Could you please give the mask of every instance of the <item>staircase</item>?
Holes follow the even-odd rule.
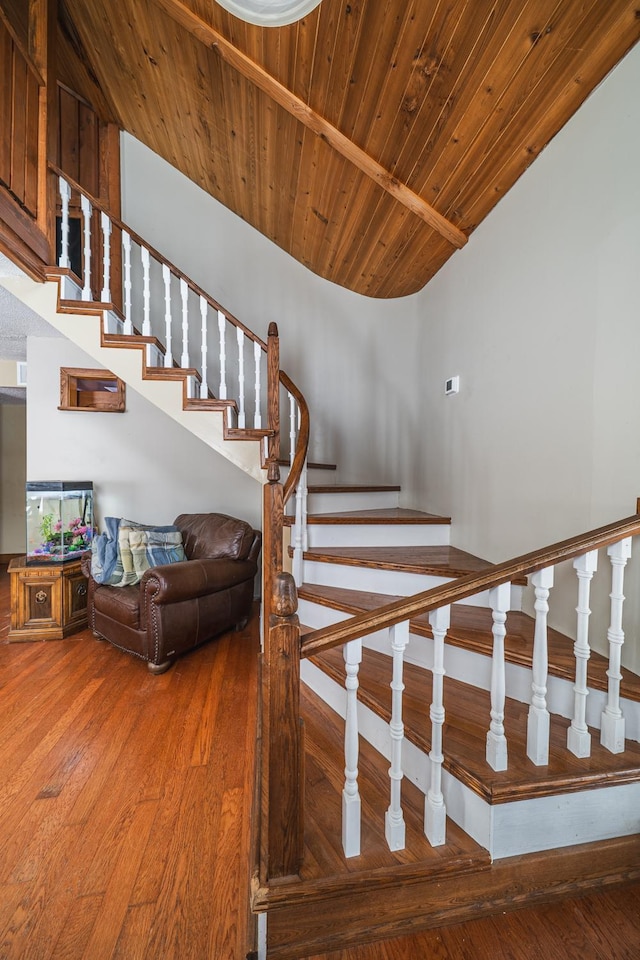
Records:
[[[530,721],[535,638],[541,623],[521,610],[528,577],[520,574],[509,582],[505,639],[504,705],[496,712],[494,664],[496,598],[486,589],[453,604],[439,671],[433,633],[441,628],[428,613],[411,617],[400,679],[394,672],[393,630],[375,630],[363,636],[361,656],[350,658],[346,647],[335,646],[301,660],[302,708],[306,730],[305,861],[298,881],[255,893],[254,908],[268,911],[267,957],[300,957],[508,908],[640,874],[637,858],[640,840],[640,678],[623,671],[618,704],[626,722],[624,750],[613,752],[598,741],[609,694],[609,659],[589,650],[585,715],[592,743],[588,756],[579,757],[567,749],[568,730],[575,721],[576,664],[574,640],[549,628],[546,695],[550,732],[546,762],[532,763]],[[308,540],[298,598],[303,641],[410,596],[488,572],[493,566],[450,545],[450,519],[399,508],[399,487],[346,487],[324,483],[309,486]],[[348,767],[356,767],[361,809],[361,838],[351,856],[344,811],[342,845],[336,829]],[[445,837],[430,841],[429,799],[436,764],[441,766],[441,799],[446,811]],[[401,811],[406,842],[394,849],[385,838],[385,819],[394,803],[394,776],[402,780]],[[487,747],[496,713],[506,733],[508,764],[489,765]],[[356,676],[358,757],[349,756],[349,679]],[[578,605],[578,633],[583,633],[587,612],[583,594]],[[434,721],[440,704],[445,712],[434,751]],[[402,716],[394,716],[394,701],[402,687]],[[401,757],[394,750],[394,723],[402,740]],[[443,677],[442,694],[433,691],[438,676]]]

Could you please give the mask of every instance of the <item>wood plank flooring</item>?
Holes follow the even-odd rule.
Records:
[[[563,901],[422,932],[411,936],[314,955],[308,960],[638,960],[640,956],[640,881]]]
[[[4,960],[228,960],[244,957],[253,944],[249,914],[250,849],[256,731],[258,616],[243,633],[229,633],[178,661],[168,673],[153,678],[141,662],[83,632],[63,641],[8,644],[8,577],[0,577],[0,957]]]

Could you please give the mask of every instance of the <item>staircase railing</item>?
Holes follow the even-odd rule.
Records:
[[[48,165],[57,186],[58,266],[62,271],[62,298],[101,303],[110,308],[108,333],[146,338],[148,366],[189,371],[188,396],[193,399],[214,399],[228,408],[228,429],[241,429],[244,435],[264,436],[268,435],[267,344],[120,219],[111,216],[101,203],[53,164]],[[283,408],[290,405],[296,409],[295,431],[288,434],[292,467],[286,485],[285,500],[289,498],[302,473],[308,440],[308,412],[302,395],[284,372],[279,371],[280,396],[278,402]]]
[[[614,754],[625,750],[625,732],[640,740],[640,725],[635,717],[632,730],[625,729],[625,718],[621,706],[621,652],[624,641],[622,625],[624,568],[631,553],[632,538],[640,534],[640,515],[633,516],[466,576],[304,635],[301,642],[301,658],[307,658],[343,644],[346,678],[345,781],[343,795],[343,846],[347,857],[360,852],[360,805],[357,771],[358,759],[357,696],[359,663],[362,657],[362,638],[387,629],[393,674],[391,681],[392,704],[389,728],[391,744],[390,797],[385,833],[391,850],[404,847],[404,819],[401,800],[403,724],[402,719],[403,662],[412,618],[428,613],[433,639],[430,772],[431,780],[425,800],[425,833],[432,846],[446,841],[446,809],[442,789],[442,772],[445,761],[443,680],[445,675],[444,654],[452,604],[484,594],[492,611],[493,651],[491,673],[491,705],[486,738],[486,762],[496,772],[508,769],[508,731],[505,727],[505,639],[512,581],[527,575],[535,593],[535,619],[526,751],[530,761],[539,766],[548,764],[550,713],[547,701],[548,649],[547,645],[549,597],[554,581],[554,569],[560,562],[572,560],[577,576],[577,629],[573,652],[575,661],[573,709],[567,735],[567,751],[578,757],[589,757],[592,745],[588,724],[600,728],[601,745]],[[597,568],[598,550],[606,547],[611,567],[610,618],[607,634],[609,653],[605,707],[587,711],[588,686],[587,667],[591,652],[589,640],[589,600],[591,580]]]

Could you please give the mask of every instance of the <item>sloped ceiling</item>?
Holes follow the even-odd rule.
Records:
[[[71,87],[315,273],[364,295],[395,298],[419,291],[466,239],[608,72],[640,37],[640,1],[620,0],[324,0],[314,12],[294,26],[263,29],[240,22],[210,0],[59,0],[59,77]]]

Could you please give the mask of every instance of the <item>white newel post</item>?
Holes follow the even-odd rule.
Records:
[[[165,343],[164,368],[171,368],[173,365],[172,350],[172,325],[171,302],[171,273],[169,267],[164,263],[162,268],[164,288],[165,310]]]
[[[547,765],[549,756],[550,717],[546,700],[548,673],[547,619],[549,607],[548,602],[549,593],[554,581],[554,567],[548,567],[531,575],[531,582],[534,586],[536,599],[534,606],[536,612],[532,666],[532,700],[529,708],[527,732],[527,756],[535,765]]]
[[[446,839],[446,810],[442,790],[442,767],[443,761],[442,738],[445,715],[443,692],[445,638],[450,625],[450,605],[433,611],[429,615],[429,621],[432,629],[434,645],[432,673],[433,677],[432,690],[432,701],[430,709],[431,731],[431,749],[430,754],[431,782],[425,801],[424,831],[432,846],[443,845]]]
[[[631,555],[631,538],[626,538],[608,547],[607,551],[612,567],[612,577],[610,625],[607,634],[609,645],[608,694],[607,704],[601,716],[601,744],[612,753],[622,753],[625,747],[625,720],[620,708],[621,654],[624,637],[622,626],[624,570],[627,562]]]
[[[401,802],[401,786],[403,777],[402,758],[402,744],[404,737],[404,727],[402,719],[403,667],[404,651],[409,641],[409,620],[390,627],[389,634],[393,665],[393,674],[390,686],[392,693],[392,705],[390,726],[391,748],[391,765],[389,770],[390,784],[390,804],[385,815],[385,835],[390,851],[405,849],[405,824]]]
[[[591,752],[591,737],[586,722],[586,702],[588,694],[587,669],[590,656],[589,631],[589,620],[591,612],[589,605],[591,580],[597,568],[598,551],[592,551],[575,559],[573,563],[578,579],[577,629],[574,647],[574,655],[576,660],[574,694],[574,715],[567,733],[567,749],[579,758],[589,757]]]
[[[358,674],[362,656],[362,641],[359,639],[345,644],[343,653],[345,662],[346,677],[345,681],[346,695],[345,734],[344,746],[345,754],[345,780],[342,796],[342,845],[346,857],[358,856],[360,852],[361,828],[361,803],[358,784],[359,737],[357,707]]]
[[[92,206],[89,200],[86,196],[81,194],[81,207],[83,219],[83,236],[84,240],[83,255],[83,288],[81,297],[83,301],[90,301],[93,299],[91,287],[91,226]]]
[[[123,269],[124,279],[123,283],[124,289],[124,310],[125,318],[124,331],[125,335],[133,335],[132,311],[131,307],[132,301],[131,257],[131,237],[127,231],[122,230],[122,241],[124,256],[124,265]]]
[[[59,189],[61,200],[61,243],[59,263],[59,267],[70,269],[69,248],[69,206],[71,194],[71,187],[61,175],[59,178]]]
[[[200,294],[201,332],[201,374],[200,397],[204,399],[208,398],[208,375],[207,371],[208,357],[208,343],[207,320],[208,304],[206,298]]]
[[[150,251],[142,245],[141,249],[141,259],[143,270],[143,311],[142,336],[151,337],[150,306]]]
[[[262,355],[262,348],[258,342],[254,340],[254,357],[255,379],[255,402],[254,425],[254,429],[260,429],[262,425],[261,414],[261,399],[260,395],[261,389],[261,371],[260,367]]]
[[[226,368],[226,340],[225,335],[226,319],[224,314],[218,309],[219,350],[220,378],[218,393],[218,398],[222,400],[227,399]]]
[[[110,252],[110,247],[112,227],[111,220],[105,212],[101,212],[101,224],[103,239],[103,286],[101,294],[101,303],[111,303],[110,275],[110,263],[111,259]]]
[[[244,363],[244,335],[241,327],[236,327],[238,354],[238,427],[244,429],[246,425],[245,406],[245,386]]]
[[[188,286],[184,278],[180,278],[180,290],[182,306],[182,349],[180,365],[182,369],[189,369],[189,359],[188,340],[189,336],[188,317]]]
[[[506,692],[504,646],[506,615],[510,608],[510,600],[511,586],[509,582],[495,587],[489,591],[489,604],[492,610],[493,649],[491,679],[491,721],[486,740],[486,761],[496,772],[508,769],[508,754],[504,723],[504,715]]]

